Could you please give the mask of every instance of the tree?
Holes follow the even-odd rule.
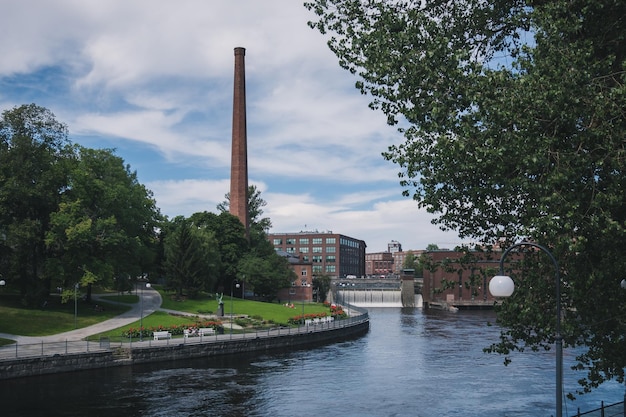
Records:
[[[217,241],[213,232],[203,227],[198,227],[189,220],[179,216],[171,222],[164,240],[165,259],[164,264],[164,269],[167,280],[167,286],[176,290],[177,296],[182,297],[186,291],[190,298],[195,298],[201,290],[211,291],[216,281],[219,270],[219,255]]]
[[[68,177],[68,185],[64,191],[57,210],[50,214],[50,227],[46,234],[46,245],[51,255],[46,262],[46,273],[59,287],[72,288],[77,283],[87,287],[87,298],[89,302],[91,287],[96,283],[111,287],[114,278],[133,281],[138,277],[150,271],[155,258],[156,232],[161,217],[150,191],[137,181],[136,175],[123,161],[110,150],[103,149],[95,150],[76,146],[74,159]]]
[[[404,193],[436,216],[435,222],[444,230],[456,230],[461,237],[506,247],[524,238],[544,244],[558,260],[565,283],[561,300],[567,313],[564,332],[565,346],[584,345],[587,349],[576,359],[589,372],[581,387],[586,392],[611,377],[623,382],[626,363],[626,321],[623,316],[626,294],[617,290],[626,265],[623,248],[626,244],[625,130],[626,126],[626,3],[617,0],[529,1],[515,0],[487,2],[477,0],[417,2],[402,1],[316,0],[305,4],[319,19],[309,25],[330,36],[329,45],[342,67],[358,75],[357,88],[372,96],[371,108],[384,112],[390,124],[398,124],[405,138],[404,144],[390,146],[384,157],[398,165]],[[531,295],[521,289],[504,302],[498,316],[504,327],[501,341],[489,349],[506,354],[512,350],[547,347],[554,341],[555,302],[554,285],[544,278],[554,273],[540,254],[530,252],[522,258],[535,261],[518,265],[512,272],[532,291]]]
[[[73,158],[73,151],[67,136],[67,127],[56,120],[53,114],[44,108],[31,104],[17,107],[3,112],[0,121],[0,267],[6,279],[13,281],[15,286],[19,288],[23,303],[28,306],[40,305],[49,292],[50,282],[44,273],[44,264],[49,254],[44,241],[45,235],[49,227],[51,213],[55,211],[68,184],[69,163]]]
[[[276,296],[279,290],[290,286],[292,282],[296,279],[295,272],[291,269],[288,260],[273,252],[265,257],[256,256],[251,253],[243,257],[238,266],[239,273],[245,276],[246,282],[253,290],[255,294],[267,301],[272,301]]]
[[[267,202],[261,198],[261,191],[254,185],[249,185],[247,192],[248,202],[248,208],[251,232],[265,232],[270,229],[272,225],[270,219],[261,217],[263,213],[262,207],[266,206]],[[221,212],[229,212],[230,200],[230,193],[225,193],[225,200],[217,205],[217,209]]]
[[[331,280],[330,276],[326,275],[320,275],[314,277],[312,282],[313,288],[314,293],[317,294],[317,301],[322,302],[326,301],[327,295],[330,289],[331,285]]]

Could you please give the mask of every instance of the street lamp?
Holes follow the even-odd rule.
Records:
[[[237,281],[233,280],[231,283],[231,303],[230,322],[230,337],[232,340],[233,326],[233,286],[234,286],[237,288],[241,287],[239,286],[241,285],[237,282],[235,286],[235,283]]]
[[[556,417],[562,417],[562,388],[563,360],[562,355],[563,351],[561,329],[561,306],[560,283],[559,267],[555,258],[549,250],[543,246],[532,242],[521,242],[513,245],[504,251],[501,257],[499,267],[499,275],[493,277],[489,283],[489,290],[494,297],[508,297],[514,292],[514,284],[512,279],[508,276],[504,275],[504,260],[507,254],[513,249],[520,246],[531,246],[540,249],[549,256],[555,267],[556,304],[556,324],[555,333],[556,357]]]
[[[77,327],[77,291],[79,287],[79,283],[76,283],[74,287],[74,292],[75,310],[75,318],[74,322],[75,326],[75,330]]]
[[[140,335],[140,341],[143,341],[143,286],[141,286],[140,299],[141,310],[140,315],[140,327],[139,331]],[[151,287],[151,283],[146,283],[144,287],[149,288]]]

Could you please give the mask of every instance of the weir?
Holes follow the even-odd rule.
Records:
[[[337,289],[334,302],[341,304],[352,305],[358,307],[403,307],[401,289],[384,289],[380,288],[366,289],[358,289]],[[422,298],[421,294],[415,294],[415,302],[413,306],[422,308]]]

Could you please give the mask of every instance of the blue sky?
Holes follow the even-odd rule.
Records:
[[[324,37],[306,25],[314,16],[297,0],[182,0],[177,2],[161,0],[23,0],[0,3],[0,110],[5,111],[21,104],[34,103],[52,110],[58,120],[68,125],[72,141],[91,148],[114,148],[153,194],[161,211],[170,217],[208,210],[213,212],[229,190],[234,47],[246,47],[246,77],[249,181],[258,187],[267,203],[263,213],[273,221],[271,232],[330,231],[365,240],[369,252],[384,251],[391,240],[398,240],[405,249],[422,249],[432,242],[446,249],[462,243],[455,233],[444,233],[430,223],[432,217],[400,192],[396,166],[381,157],[388,146],[403,141],[396,129],[387,125],[383,114],[368,109],[369,99],[354,88],[356,78],[340,68]]]

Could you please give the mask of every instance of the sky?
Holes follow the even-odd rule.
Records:
[[[339,67],[337,57],[326,47],[327,38],[306,24],[316,17],[303,6],[302,0],[132,0],[0,0],[0,112],[31,102],[51,110],[69,129],[71,141],[86,147],[113,149],[137,175],[139,181],[152,191],[161,212],[171,218],[203,211],[217,212],[216,207],[229,191],[233,95],[234,47],[245,47],[248,158],[249,182],[259,189],[266,203],[263,216],[272,219],[271,233],[289,233],[303,231],[330,231],[366,241],[368,253],[386,251],[388,242],[399,241],[404,249],[423,249],[431,243],[449,249],[462,243],[455,232],[444,232],[430,222],[434,218],[409,197],[403,197],[398,175],[399,167],[380,156],[389,146],[404,141],[397,128],[387,125],[385,116],[368,108],[369,99],[354,87],[357,78]]]

